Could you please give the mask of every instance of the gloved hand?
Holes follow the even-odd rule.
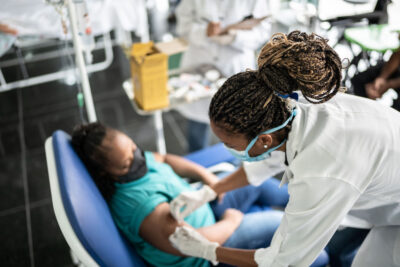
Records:
[[[202,188],[196,191],[190,191],[182,192],[181,194],[171,201],[170,206],[170,210],[173,217],[179,222],[183,221],[183,219],[195,210],[206,203],[210,201],[215,199],[217,195],[215,191],[205,184]]]
[[[203,236],[195,230],[186,226],[182,226],[176,228],[175,232],[169,236],[169,240],[173,246],[183,254],[190,256],[202,258],[206,259],[210,261],[215,265],[219,264],[218,263],[216,253],[216,248],[220,245],[216,242],[212,242],[208,240]]]

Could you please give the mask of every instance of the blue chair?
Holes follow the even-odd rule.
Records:
[[[126,267],[131,266],[146,267],[145,263],[134,250],[123,236],[118,230],[113,220],[106,202],[100,193],[87,170],[73,149],[70,143],[70,136],[64,132],[60,131],[56,131],[53,136],[47,139],[45,146],[47,163],[48,167],[52,200],[56,218],[63,234],[71,250],[72,257],[77,259],[79,263],[85,266],[105,266]]]

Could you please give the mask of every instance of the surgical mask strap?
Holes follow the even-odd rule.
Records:
[[[280,97],[285,99],[290,98],[295,100],[298,101],[299,97],[299,95],[295,92],[294,92],[290,94],[278,94],[280,93],[276,94]]]
[[[259,134],[250,142],[245,151],[246,152],[246,156],[249,157],[248,151],[250,150],[257,140],[260,135],[267,134],[277,131],[285,127],[293,118],[297,114],[297,110],[295,109],[293,109],[290,117],[282,124],[281,125],[263,132]],[[286,140],[284,140],[277,148],[281,146]]]

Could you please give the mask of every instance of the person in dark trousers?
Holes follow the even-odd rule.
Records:
[[[376,99],[381,97],[388,89],[392,88],[396,90],[399,95],[400,89],[400,48],[395,53],[393,53],[388,62],[382,63],[370,68],[365,71],[358,74],[353,77],[351,81],[354,89],[354,93],[359,96],[366,97],[372,99]],[[400,95],[393,102],[393,108],[400,111]]]

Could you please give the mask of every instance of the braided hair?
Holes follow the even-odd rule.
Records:
[[[209,110],[209,117],[214,124],[232,133],[245,135],[250,140],[255,137],[261,132],[279,126],[291,116],[291,109],[288,101],[277,95],[280,94],[289,94],[299,89],[308,101],[315,104],[327,101],[335,95],[340,88],[341,76],[341,61],[336,52],[327,44],[327,40],[313,34],[309,35],[298,31],[294,31],[287,35],[281,33],[273,35],[271,39],[262,49],[258,59],[258,70],[241,72],[229,78],[221,87],[212,99]],[[290,130],[290,123],[286,127],[276,133],[278,141],[283,141]]]
[[[110,200],[115,190],[114,182],[110,174],[105,171],[104,167],[107,163],[107,159],[105,155],[107,149],[102,144],[105,137],[112,132],[112,129],[105,126],[100,123],[96,122],[95,123],[85,124],[76,126],[73,131],[71,143],[76,152],[85,165],[104,198],[108,201]]]
[[[294,31],[287,35],[280,33],[273,35],[271,39],[262,49],[258,61],[259,72],[262,79],[267,85],[275,91],[282,94],[289,94],[296,90],[301,90],[305,98],[312,103],[322,103],[327,101],[333,97],[340,89],[341,75],[341,62],[339,57],[335,51],[327,44],[327,40],[313,33],[309,35],[303,32],[298,31]]]

